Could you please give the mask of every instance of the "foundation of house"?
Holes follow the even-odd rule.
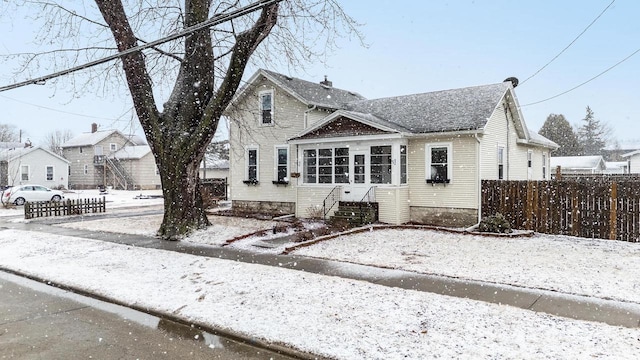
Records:
[[[419,207],[410,207],[410,221],[413,223],[428,225],[452,227],[466,227],[474,225],[478,222],[478,214],[477,209],[444,208]]]
[[[285,202],[263,201],[232,200],[232,209],[235,211],[250,213],[256,213],[274,215],[295,214],[295,202]]]

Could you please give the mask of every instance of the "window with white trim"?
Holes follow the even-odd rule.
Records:
[[[392,147],[390,145],[386,146],[371,146],[370,168],[371,184],[391,184],[391,173],[392,169],[391,162],[391,151]]]
[[[528,169],[532,169],[532,157],[533,153],[532,150],[528,150],[527,155],[527,165]]]
[[[498,178],[500,180],[504,179],[504,155],[505,147],[501,146],[498,146],[497,151],[497,158]]]
[[[304,175],[303,177],[304,183],[313,184],[317,183],[321,184],[344,183],[349,183],[349,167],[350,163],[349,156],[349,148],[343,147],[341,148],[331,148],[309,149],[303,151],[303,163]]]
[[[21,165],[21,180],[24,181],[29,181],[30,179],[30,170],[29,165]]]
[[[438,143],[434,144],[426,144],[426,179],[427,183],[449,183],[452,178],[452,147],[451,143]]]
[[[403,184],[407,184],[408,180],[407,171],[407,146],[405,145],[401,145],[400,148],[400,183]]]
[[[117,144],[115,143],[110,143],[110,151],[112,152],[116,152],[118,148]]]
[[[87,175],[88,173],[88,166],[89,165],[85,164],[83,170],[84,174]]]
[[[277,183],[288,183],[289,181],[288,173],[289,173],[288,163],[289,155],[289,150],[288,146],[276,146],[275,158],[276,170],[275,178]]]
[[[268,90],[259,92],[259,101],[260,117],[260,121],[261,125],[269,125],[273,124],[273,111],[274,107],[273,90]]]
[[[245,181],[249,182],[258,183],[258,148],[247,148],[246,153],[246,166]]]
[[[547,179],[547,155],[548,154],[544,153],[542,155],[542,179],[545,180]]]
[[[53,181],[54,179],[54,167],[52,166],[46,166],[46,180],[49,181]]]

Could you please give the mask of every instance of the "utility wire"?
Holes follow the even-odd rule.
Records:
[[[538,101],[531,103],[526,104],[520,106],[523,107],[538,104],[558,97],[568,93],[592,81],[611,70],[624,62],[635,55],[640,52],[640,48],[639,48],[628,56],[618,62],[612,66],[603,71],[597,75],[582,83],[570,89],[558,94],[548,98]]]
[[[117,119],[109,118],[107,118],[77,113],[61,110],[49,107],[31,103],[20,100],[2,95],[0,95],[0,98],[4,98],[5,99],[10,100],[24,104],[51,111],[67,114],[82,117],[95,119],[100,120],[107,120],[112,121]]]
[[[538,70],[533,74],[520,83],[520,85],[524,84],[527,81],[535,76],[543,70],[554,61],[561,55],[579,39],[597,20],[614,4],[615,0],[612,0],[610,4],[587,26],[582,32],[561,51],[547,63]]]
[[[241,16],[246,15],[269,5],[281,2],[283,0],[259,0],[253,3],[225,14],[216,15],[205,21],[168,36],[142,45],[134,47],[110,56],[78,66],[44,76],[5,86],[0,87],[0,92],[10,90],[28,85],[37,84],[43,84],[48,80],[82,70],[120,58],[130,54],[162,44],[185,36],[202,29],[207,28],[229,21]]]

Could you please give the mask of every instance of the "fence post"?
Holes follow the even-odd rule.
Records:
[[[533,228],[533,188],[532,181],[527,181],[526,202],[524,212],[525,210],[526,222],[526,229],[528,230],[532,230]]]
[[[616,240],[617,236],[617,182],[613,181],[611,185],[610,206],[610,229],[609,240]]]

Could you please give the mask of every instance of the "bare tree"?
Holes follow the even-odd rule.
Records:
[[[301,66],[309,61],[320,59],[326,52],[334,49],[336,37],[341,34],[353,36],[361,43],[362,39],[356,22],[346,14],[335,0],[289,0],[278,2],[259,0],[264,6],[260,11],[237,18],[213,28],[200,29],[183,38],[156,47],[148,51],[132,53],[121,59],[121,69],[112,65],[98,67],[91,72],[88,79],[102,81],[102,87],[96,87],[76,75],[70,81],[76,92],[91,89],[106,93],[123,78],[138,117],[154,155],[161,177],[165,205],[163,222],[157,234],[166,239],[178,239],[193,230],[207,226],[209,222],[203,209],[198,174],[198,168],[208,145],[212,140],[221,116],[232,100],[241,83],[245,70],[250,63],[278,65]],[[74,3],[48,0],[23,0],[0,4],[0,13],[11,14],[23,10],[24,6],[32,6],[30,16],[44,25],[38,39],[43,46],[58,42],[58,47],[41,49],[37,52],[14,54],[9,60],[21,60],[15,73],[30,74],[40,66],[53,63],[58,69],[110,52],[114,41],[119,52],[203,22],[216,14],[223,14],[250,4],[247,0],[163,0],[94,0],[102,20],[90,9],[88,1]]]
[[[15,128],[15,126],[7,124],[0,124],[0,142],[16,142],[20,141],[18,133]]]
[[[58,130],[52,131],[47,134],[45,138],[45,143],[47,148],[52,152],[60,156],[63,154],[61,145],[73,138],[73,133],[68,128],[64,130]]]

